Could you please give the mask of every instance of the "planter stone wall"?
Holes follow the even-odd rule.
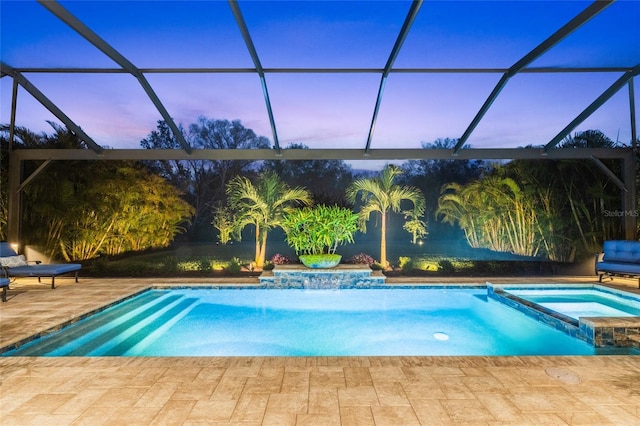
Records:
[[[370,288],[384,285],[386,277],[379,271],[373,271],[366,265],[341,265],[334,268],[322,269],[313,269],[307,268],[301,265],[276,265],[272,271],[266,271],[261,274],[259,278],[261,286],[269,288],[289,288],[312,289],[329,289]]]

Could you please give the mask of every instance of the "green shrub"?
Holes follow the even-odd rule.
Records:
[[[240,258],[234,257],[229,263],[226,267],[226,271],[232,275],[236,275],[240,273],[242,266],[239,259]]]
[[[455,268],[453,264],[450,260],[444,259],[443,259],[438,262],[438,271],[445,274],[450,275],[451,275],[455,272]]]
[[[414,265],[412,259],[409,257],[399,257],[399,266],[401,270],[402,273],[408,273],[412,271],[414,269]]]
[[[179,263],[177,257],[173,256],[168,256],[161,260],[160,265],[159,265],[162,270],[166,272],[178,272],[180,271],[179,267]]]
[[[384,270],[384,267],[379,263],[378,262],[371,264],[370,267],[372,270],[379,271]]]
[[[426,271],[437,271],[438,269],[438,262],[435,260],[428,259],[422,258],[423,259],[418,258],[413,261],[414,265],[414,268],[419,270]]]
[[[177,269],[180,271],[188,272],[189,271],[200,271],[201,269],[201,265],[199,261],[195,260],[186,260],[182,261],[177,262]]]
[[[199,269],[197,270],[204,271],[210,271],[213,269],[212,266],[212,262],[211,260],[206,258],[201,258],[203,259],[198,260],[199,265]]]
[[[275,264],[270,262],[266,262],[263,267],[263,271],[269,271],[274,269],[275,265]]]

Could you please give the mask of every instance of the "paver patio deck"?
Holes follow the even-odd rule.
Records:
[[[145,425],[149,424],[218,425],[435,425],[459,424],[482,425],[583,425],[640,425],[640,356],[587,356],[537,357],[160,357],[120,358],[116,357],[0,358],[0,425]],[[12,285],[8,302],[0,306],[0,343],[2,347],[156,284],[212,284],[212,279],[81,279],[79,285],[63,277],[54,291],[33,279],[21,279]],[[559,279],[470,278],[456,282],[593,282],[591,277]],[[637,292],[634,280],[615,280],[629,290]],[[420,278],[419,282],[444,282],[444,279],[429,280]]]

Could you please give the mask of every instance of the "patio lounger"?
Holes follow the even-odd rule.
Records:
[[[75,281],[78,282],[78,272],[83,265],[74,263],[56,264],[43,264],[39,262],[27,262],[23,255],[18,255],[11,247],[8,243],[4,242],[0,244],[0,263],[8,276],[13,277],[37,277],[39,282],[41,282],[41,277],[51,277],[51,288],[55,289],[55,277],[66,273],[75,272]]]

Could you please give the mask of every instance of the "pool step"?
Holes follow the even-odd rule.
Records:
[[[627,338],[630,342],[632,347],[639,348],[640,348],[640,334],[635,334],[631,335],[628,335]]]
[[[40,339],[37,345],[27,345],[18,349],[13,356],[85,356],[110,340],[118,337],[126,329],[151,318],[159,312],[165,311],[179,303],[182,296],[159,297],[158,293],[148,292],[139,297],[115,306],[97,315],[73,324],[60,332],[45,336]]]
[[[160,330],[163,326],[172,322],[177,318],[181,318],[197,304],[198,298],[184,298],[177,303],[166,310],[160,315],[147,322],[135,333],[125,335],[125,333],[119,334],[118,339],[114,339],[98,349],[99,355],[104,356],[123,356],[132,348],[140,343],[142,339],[151,334],[156,330]]]

